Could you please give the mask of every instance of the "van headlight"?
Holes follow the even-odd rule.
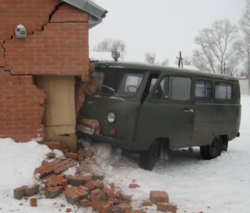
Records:
[[[113,123],[116,121],[116,114],[115,113],[111,111],[112,112],[110,112],[107,114],[107,118],[108,122],[112,124]]]

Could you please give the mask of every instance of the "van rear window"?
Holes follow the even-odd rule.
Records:
[[[232,95],[233,89],[232,84],[224,83],[217,82],[215,85],[215,97],[216,99],[227,100],[232,100]]]

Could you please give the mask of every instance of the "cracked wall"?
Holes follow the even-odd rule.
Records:
[[[52,75],[80,75],[88,73],[89,64],[88,63],[88,14],[67,4],[63,4],[54,13],[50,22],[43,25],[43,31],[34,31],[32,35],[29,35],[27,39],[18,39],[14,38],[10,40],[5,40],[3,47],[5,50],[5,67],[13,74]]]
[[[89,70],[88,49],[88,14],[67,4],[61,4],[59,0],[16,0],[14,5],[8,0],[2,0],[0,10],[0,84],[0,137],[10,137],[18,141],[28,141],[34,138],[44,139],[44,126],[43,122],[44,114],[44,105],[46,96],[43,90],[37,88],[34,81],[39,76],[45,75],[62,76],[81,76],[87,74]],[[19,24],[23,24],[26,28],[28,32],[28,39],[16,39],[14,36],[14,29]]]

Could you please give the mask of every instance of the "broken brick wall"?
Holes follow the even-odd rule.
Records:
[[[60,3],[60,0],[2,0],[0,7],[0,108],[0,137],[10,137],[17,141],[28,141],[34,138],[44,138],[44,126],[42,122],[44,114],[44,101],[46,94],[40,89],[38,89],[34,82],[36,76],[45,75],[67,75],[80,76],[88,74],[89,63],[88,58],[88,14],[76,8],[65,3]],[[28,38],[24,39],[16,39],[14,35],[15,29],[18,24],[22,24],[26,27],[28,34]]]

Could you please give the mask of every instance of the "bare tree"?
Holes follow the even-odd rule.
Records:
[[[236,47],[242,55],[242,58],[245,59],[245,63],[243,63],[243,70],[241,71],[242,75],[243,73],[248,75],[249,70],[248,59],[248,54],[250,43],[250,0],[246,0],[245,10],[244,10],[242,18],[240,21],[240,26],[244,36],[244,39],[243,39],[236,44]]]
[[[167,58],[161,62],[161,65],[164,66],[168,66],[169,64],[169,59]]]
[[[235,48],[239,38],[238,30],[236,26],[231,24],[229,20],[222,20],[220,21],[216,21],[212,24],[211,28],[206,28],[199,32],[198,36],[195,39],[195,43],[199,45],[200,49],[194,51],[192,60],[193,64],[201,70],[207,71],[215,73],[228,74],[233,75],[236,70],[239,63],[240,58],[242,57],[241,54],[237,48]]]
[[[241,20],[240,21],[241,30],[243,31],[245,38],[245,42],[246,44],[250,44],[250,0],[246,0],[246,6]]]
[[[110,39],[106,39],[100,42],[95,46],[94,45],[93,51],[98,52],[106,52],[119,51],[121,55],[121,59],[124,59],[125,55],[127,50],[126,45],[122,40]]]
[[[156,64],[156,57],[155,53],[146,52],[145,55],[145,62],[149,63],[150,64]]]
[[[210,72],[210,69],[208,65],[207,67],[207,63],[206,61],[201,54],[202,53],[198,50],[194,50],[193,53],[192,60],[191,58],[191,63],[199,69],[199,70],[206,71]]]
[[[183,65],[191,65],[191,60],[189,56],[185,56],[183,59]]]
[[[146,52],[145,55],[145,62],[151,64],[155,64],[159,65],[160,64],[162,66],[168,66],[169,64],[169,59],[167,58],[160,63],[159,61],[156,61],[156,54],[154,53]]]

